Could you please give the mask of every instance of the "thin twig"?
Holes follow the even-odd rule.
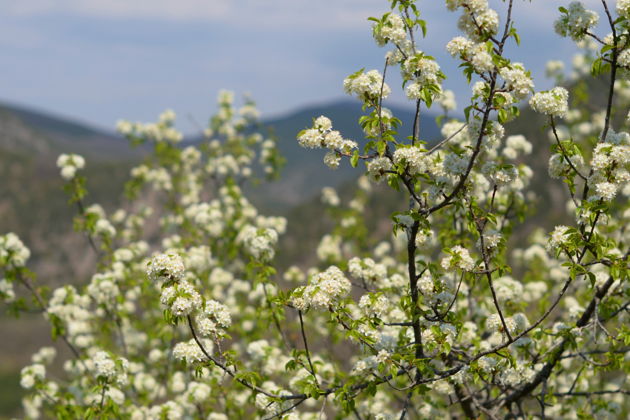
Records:
[[[467,123],[463,123],[463,125],[454,133],[448,137],[444,139],[427,151],[427,154],[431,154],[434,152],[447,142],[449,141],[459,134],[462,130],[468,126],[468,124]]]
[[[303,339],[307,360],[310,368],[310,372],[314,378],[315,384],[319,387],[319,383],[317,379],[316,371],[311,360],[310,352],[309,350],[308,343],[304,327],[302,312],[301,310],[298,310],[298,314],[300,323],[301,334]]]

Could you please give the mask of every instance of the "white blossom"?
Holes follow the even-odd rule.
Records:
[[[529,101],[530,106],[536,111],[543,114],[560,117],[565,117],[568,111],[568,91],[564,88],[560,87],[556,87],[548,91],[536,93]]]
[[[149,263],[147,269],[148,278],[154,281],[163,280],[172,280],[177,281],[183,278],[185,270],[184,264],[182,258],[178,255],[174,253],[170,253],[166,254],[160,254],[152,258]]]
[[[554,24],[555,30],[560,36],[570,36],[573,40],[578,41],[584,38],[589,29],[597,25],[599,18],[598,14],[594,11],[585,9],[582,3],[578,1],[572,1],[567,8],[567,13],[563,13],[561,17],[556,20]]]

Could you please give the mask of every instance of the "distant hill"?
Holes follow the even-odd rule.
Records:
[[[116,134],[91,127],[85,124],[69,120],[63,117],[54,116],[46,112],[36,111],[20,106],[0,103],[0,148],[14,152],[28,152],[40,155],[46,155],[72,152],[85,155],[92,161],[120,160],[121,157],[132,156],[138,156],[140,152],[131,150],[125,140]]]

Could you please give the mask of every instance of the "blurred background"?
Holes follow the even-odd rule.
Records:
[[[328,115],[345,137],[359,140],[363,136],[356,123],[361,111],[358,103],[343,95],[342,79],[363,67],[382,71],[386,49],[375,46],[367,18],[387,12],[389,1],[378,0],[3,0],[0,5],[0,103],[0,233],[16,232],[33,252],[30,268],[37,273],[39,282],[53,287],[66,283],[83,285],[94,270],[94,257],[86,251],[85,237],[72,232],[73,208],[69,207],[55,163],[58,154],[72,152],[83,154],[87,160],[88,204],[99,202],[109,211],[122,201],[122,187],[131,167],[142,159],[143,150],[133,150],[113,132],[117,120],[154,121],[164,109],[171,108],[178,114],[177,125],[190,141],[198,140],[209,116],[216,110],[215,99],[219,89],[233,90],[238,97],[247,93],[257,102],[265,125],[272,128],[288,161],[280,182],[251,192],[254,201],[263,211],[289,217],[289,230],[278,254],[280,265],[308,261],[327,223],[300,223],[306,220],[320,220],[319,192],[324,185],[350,190],[361,170],[352,170],[346,162],[338,171],[329,171],[313,153],[299,149],[294,135],[311,123],[312,116]],[[523,41],[520,49],[510,48],[508,54],[532,71],[537,91],[552,87],[553,82],[544,78],[547,60],[564,60],[568,69],[576,49],[573,43],[554,34],[553,22],[563,1],[517,0],[514,7],[515,24]],[[39,345],[51,345],[50,332],[37,313],[14,320],[0,307],[0,419],[19,413],[19,371]],[[448,78],[443,87],[455,91],[460,116],[470,90],[455,62],[445,51],[445,44],[457,34],[457,14],[446,11],[443,1],[426,0],[417,2],[428,25],[427,38],[418,42],[421,49],[437,58]],[[409,130],[413,105],[396,92],[384,104],[403,120],[403,131]],[[536,146],[542,124],[533,124],[535,117],[525,111],[523,121],[507,128],[509,132],[524,132]],[[440,136],[434,119],[438,110],[424,112],[422,138],[432,142]],[[399,93],[400,77],[391,69],[387,81]],[[490,0],[491,5],[504,14],[505,2]],[[537,172],[546,174],[545,159],[538,160]],[[374,204],[373,212],[393,210]],[[542,157],[548,150],[546,138],[542,140]],[[600,1],[587,0],[586,4],[596,9]]]

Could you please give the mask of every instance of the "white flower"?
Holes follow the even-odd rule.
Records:
[[[417,84],[424,86],[430,84],[435,85],[440,83],[440,68],[438,64],[435,60],[428,58],[421,54],[417,54],[417,55],[406,60],[402,65],[403,78],[408,79],[414,79]]]
[[[173,349],[173,357],[179,360],[185,361],[188,364],[192,364],[198,362],[207,360],[201,348],[194,339],[192,339],[186,342],[181,342],[175,345]],[[210,353],[212,350],[213,346],[211,341],[207,339],[203,339],[202,342],[205,350]]]
[[[565,117],[568,111],[568,91],[562,87],[556,87],[548,91],[536,93],[529,101],[530,106],[536,111],[543,114],[560,117]]]
[[[203,336],[211,336],[209,335],[217,336],[222,334],[221,329],[228,328],[231,324],[231,314],[226,306],[214,300],[207,300],[203,309],[195,318],[198,328],[199,334]]]
[[[382,46],[389,42],[396,44],[401,44],[406,38],[406,29],[405,24],[401,16],[393,13],[387,16],[382,25],[377,24],[375,23],[373,27],[373,36],[379,46]]]
[[[337,152],[331,151],[325,155],[324,159],[324,163],[331,169],[337,169],[339,166],[341,159],[341,157]]]
[[[510,301],[514,302],[518,302],[522,299],[523,291],[523,285],[519,282],[508,276],[504,276],[494,280],[494,287],[497,298],[502,303]]]
[[[619,65],[626,67],[630,67],[630,51],[629,49],[625,49],[620,53],[618,57],[618,61]]]
[[[57,160],[57,165],[60,169],[65,166],[72,166],[78,169],[83,169],[85,164],[85,160],[82,156],[75,154],[61,154]]]
[[[125,358],[119,358],[116,360],[112,359],[108,353],[104,351],[97,351],[92,357],[95,374],[97,377],[101,377],[105,379],[109,382],[115,381],[117,384],[123,385],[127,383],[127,371],[129,364]]]
[[[134,128],[134,125],[130,122],[126,120],[118,120],[116,124],[116,129],[117,131],[125,136],[129,135],[133,132]]]
[[[379,363],[386,363],[389,359],[391,357],[390,353],[385,350],[380,350],[376,356],[376,361]]]
[[[342,149],[344,144],[344,140],[339,131],[333,130],[326,132],[323,136],[323,140],[322,140],[324,147],[333,150],[338,149]]]
[[[163,288],[160,299],[162,304],[168,307],[171,312],[176,316],[179,317],[188,315],[200,308],[202,303],[202,299],[200,295],[190,283],[186,281],[180,281]]]
[[[547,245],[549,249],[554,249],[562,246],[566,244],[569,238],[568,233],[569,227],[562,225],[560,225],[555,227],[553,232],[551,234]]]
[[[441,95],[438,99],[439,105],[446,111],[451,111],[456,109],[457,105],[454,92],[450,90],[444,90]]]
[[[373,259],[369,258],[362,259],[355,257],[348,262],[348,269],[351,275],[356,278],[361,280],[373,282],[383,280],[387,274],[387,270],[384,265],[375,263]]]
[[[357,74],[353,74],[344,80],[344,90],[349,94],[355,94],[361,101],[368,103],[375,103],[381,95],[381,89],[382,91],[382,97],[385,98],[391,93],[391,90],[387,84],[383,82],[383,76],[376,70],[371,70],[366,73],[362,71]]]
[[[499,244],[501,240],[502,236],[498,231],[490,230],[484,234],[484,245],[487,251],[496,248]],[[481,240],[477,241],[477,245],[480,249],[481,245]]]
[[[369,316],[375,316],[381,319],[385,313],[386,314],[390,307],[387,297],[381,294],[376,296],[369,294],[365,294],[367,295],[362,296],[359,303],[359,307]]]
[[[458,6],[462,7],[466,7],[458,22],[458,27],[472,38],[479,41],[485,40],[488,35],[493,35],[497,33],[499,21],[497,12],[488,8],[487,1],[474,0],[476,1],[459,2]]]
[[[320,261],[324,261],[336,260],[340,258],[341,252],[341,237],[334,235],[324,235],[321,240],[319,244],[316,252],[318,257]]]
[[[323,143],[323,137],[318,129],[311,128],[301,132],[297,138],[300,146],[307,148],[318,148],[322,147]]]
[[[394,152],[393,157],[394,164],[401,165],[408,170],[411,175],[416,175],[426,171],[427,166],[426,161],[426,154],[419,147],[401,147]]]
[[[94,230],[97,234],[108,237],[112,237],[116,235],[116,230],[114,227],[107,219],[101,218],[95,223]]]
[[[292,303],[301,310],[310,307],[320,309],[327,309],[332,306],[340,299],[348,294],[351,288],[351,284],[338,267],[331,266],[324,271],[313,276],[308,286],[299,288],[294,291],[292,297]]]
[[[559,153],[552,155],[549,161],[548,174],[553,178],[560,178],[568,173],[575,175],[571,167],[566,160],[565,156]],[[584,162],[582,156],[578,154],[568,157],[573,166],[579,171],[584,168]]]
[[[557,75],[562,75],[562,73],[564,69],[564,62],[563,62],[559,60],[551,60],[547,62],[546,67],[546,75],[549,79],[550,78]]]
[[[503,154],[507,157],[514,160],[517,156],[518,152],[521,152],[525,154],[530,154],[532,151],[532,145],[524,136],[520,135],[514,135],[506,137],[506,146],[503,151]]]
[[[595,185],[595,191],[600,198],[605,201],[609,201],[613,200],[617,193],[617,186],[610,182],[602,182]]]
[[[497,363],[496,359],[487,356],[483,356],[477,362],[480,369],[485,372],[490,372],[493,370]]]
[[[4,279],[0,279],[0,299],[2,299],[6,302],[12,302],[15,298],[15,291],[14,291],[12,283],[3,278]]]
[[[178,255],[174,253],[170,253],[166,254],[160,254],[152,258],[149,263],[147,269],[148,278],[154,281],[167,279],[177,281],[183,278],[185,270],[184,264],[182,258]]]
[[[172,124],[176,118],[176,115],[174,111],[170,109],[167,109],[160,114],[158,118],[159,122],[165,124]]]
[[[236,239],[238,243],[242,244],[244,246],[244,250],[255,259],[261,261],[269,261],[275,256],[275,247],[278,241],[278,235],[277,231],[271,228],[257,227],[250,225],[246,225],[239,233]]]
[[[471,257],[467,249],[466,249],[458,245],[450,249],[449,255],[443,258],[441,262],[441,266],[446,270],[454,267],[459,268],[465,271],[473,271],[475,267],[474,261]]]
[[[103,377],[107,379],[112,379],[116,374],[116,364],[105,351],[99,351],[94,355],[92,359],[94,363],[95,371],[97,376]]]
[[[492,59],[492,55],[487,51],[485,44],[481,43],[476,45],[473,49],[473,54],[471,62],[475,70],[479,73],[488,72],[494,69],[494,64]]]
[[[37,381],[41,381],[45,379],[46,371],[45,366],[36,362],[35,364],[28,366],[24,367],[21,371],[21,376],[20,385],[25,389],[29,389],[33,387]]]
[[[501,68],[500,73],[501,77],[506,81],[506,87],[512,91],[517,99],[523,99],[533,90],[534,86],[533,82],[531,78],[520,63],[514,63],[507,67]]]
[[[332,123],[330,119],[322,115],[315,119],[313,126],[317,129],[321,131],[327,131],[332,129]]]
[[[569,5],[566,13],[563,13],[561,17],[556,20],[554,24],[555,31],[562,36],[570,36],[574,41],[578,41],[584,38],[589,29],[597,25],[600,16],[595,12],[591,10],[586,10],[581,2],[577,1],[573,1]]]
[[[465,58],[469,54],[474,45],[474,43],[468,39],[462,36],[458,36],[449,41],[446,47],[448,53],[454,57],[464,56]]]
[[[416,246],[420,248],[424,246],[433,236],[434,234],[432,230],[428,229],[419,229],[416,235],[415,242]]]
[[[371,178],[376,181],[380,181],[392,167],[392,163],[388,158],[384,157],[378,157],[373,159],[366,163],[368,173]]]
[[[331,187],[324,187],[322,190],[322,198],[321,198],[323,203],[332,207],[336,207],[340,205],[340,200],[335,189]]]
[[[74,178],[77,170],[83,169],[85,165],[85,161],[83,157],[79,155],[75,154],[61,154],[57,160],[57,165],[61,170],[61,174],[62,178],[68,181]]]
[[[4,265],[12,265],[18,267],[24,266],[31,254],[30,251],[23,243],[15,233],[9,233],[0,237],[0,267]]]

